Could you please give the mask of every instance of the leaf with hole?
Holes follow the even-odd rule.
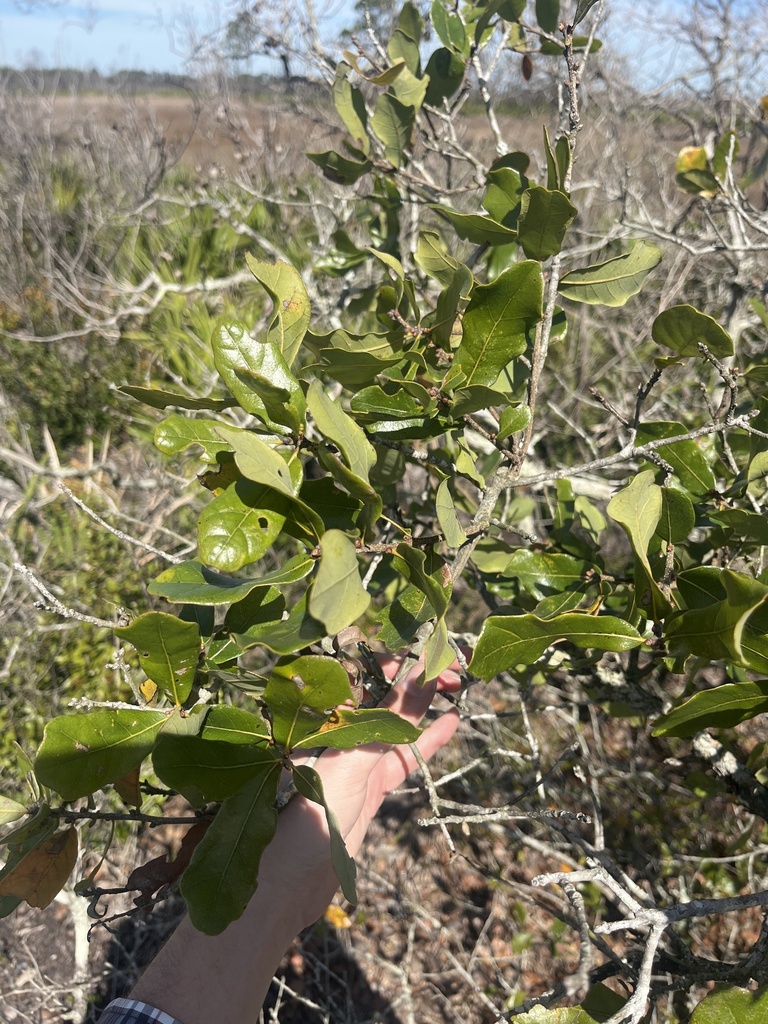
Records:
[[[280,533],[291,510],[290,500],[271,487],[241,478],[231,485],[211,502],[202,512],[198,520],[198,548],[201,560],[214,568],[227,572],[232,572],[260,559],[270,548]]]

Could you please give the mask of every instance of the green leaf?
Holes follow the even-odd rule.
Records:
[[[329,635],[334,635],[357,620],[366,610],[370,602],[370,596],[364,588],[360,578],[356,548],[346,535],[338,530],[328,530],[320,540],[320,561],[316,577],[309,598],[309,613],[324,624]]]
[[[213,463],[217,462],[217,455],[228,450],[228,443],[220,436],[219,431],[223,424],[218,421],[202,419],[192,419],[175,412],[159,423],[154,430],[154,442],[157,448],[166,455],[176,454],[197,443],[203,450],[203,458],[208,462]],[[229,428],[234,432],[245,433],[237,428]]]
[[[263,696],[270,711],[274,741],[289,751],[307,737],[316,733],[326,722],[332,710],[353,699],[348,674],[339,662],[330,657],[306,655],[300,657],[282,659],[273,670]]]
[[[512,556],[503,570],[503,576],[507,578],[517,578],[522,589],[528,591],[538,600],[544,599],[545,591],[563,591],[573,586],[582,584],[588,570],[593,567],[590,563],[567,554],[520,548]]]
[[[272,545],[280,533],[290,512],[291,506],[287,498],[268,486],[241,479],[231,485],[205,508],[198,519],[198,545],[201,561],[225,572],[232,572],[260,559]]]
[[[320,381],[314,380],[310,385],[307,398],[310,412],[318,429],[324,437],[340,449],[345,463],[355,476],[367,483],[369,478],[369,471],[376,461],[376,453],[362,429],[325,391]]]
[[[551,144],[547,127],[544,124],[543,129],[545,156],[547,168],[547,189],[552,190],[557,189],[558,183],[558,167]]]
[[[679,355],[684,357],[701,355],[697,343],[703,343],[717,358],[725,358],[734,355],[733,341],[724,329],[711,317],[686,304],[670,307],[657,316],[652,326],[652,336],[655,341],[670,348]]]
[[[436,34],[444,46],[454,50],[458,53],[465,54],[467,50],[467,37],[465,28],[460,16],[447,10],[442,0],[434,0],[431,7],[431,22]]]
[[[234,637],[238,634],[243,634],[256,625],[266,623],[272,624],[279,623],[285,610],[285,600],[276,587],[258,587],[250,592],[245,598],[228,608],[222,627],[208,644],[207,658],[210,663],[220,665],[238,657],[244,649]]]
[[[731,570],[721,570],[716,580],[724,588],[725,598],[715,603],[700,602],[700,606],[672,614],[667,621],[666,632],[669,650],[673,657],[684,657],[691,654],[711,659],[728,661],[763,672],[768,672],[768,655],[766,651],[765,633],[760,618],[756,614],[768,603],[768,587],[745,575]],[[709,577],[704,576],[703,583],[709,583]],[[750,623],[754,615],[758,624]]]
[[[6,825],[26,815],[27,811],[26,806],[6,796],[0,796],[0,825]]]
[[[402,650],[412,644],[420,627],[425,623],[436,616],[436,612],[422,590],[410,583],[393,601],[379,612],[379,621],[383,624],[375,638],[388,650],[394,652]]]
[[[603,651],[620,652],[636,647],[643,643],[643,638],[631,624],[616,617],[573,612],[552,619],[542,620],[531,614],[500,616],[490,616],[484,624],[470,664],[470,671],[488,681],[499,673],[518,665],[533,665],[552,644],[564,639],[581,648]]]
[[[426,595],[436,614],[441,618],[446,612],[452,589],[447,565],[441,561],[436,573],[430,572],[427,566],[427,556],[425,552],[414,548],[405,543],[400,543],[392,559],[395,569]]]
[[[502,441],[513,434],[525,430],[529,423],[531,418],[530,408],[526,405],[510,405],[505,408],[500,415],[499,428],[497,432],[497,440]]]
[[[493,219],[509,229],[516,229],[523,194],[529,186],[528,181],[518,170],[510,167],[501,167],[489,172],[486,179],[487,183],[486,189],[482,202],[484,207]]]
[[[257,578],[246,579],[229,577],[209,569],[197,561],[191,560],[172,567],[160,574],[147,588],[151,595],[167,598],[170,602],[213,606],[233,603],[243,600],[257,587],[284,586],[301,580],[312,571],[314,560],[307,554],[292,557],[278,569]]]
[[[730,535],[729,539],[738,537],[762,545],[768,545],[768,521],[764,514],[755,512],[743,508],[723,509],[723,510],[709,514],[709,519],[713,522],[726,528]]]
[[[535,10],[537,23],[543,31],[553,34],[557,31],[560,18],[560,0],[536,0]]]
[[[638,293],[648,275],[661,262],[662,254],[658,247],[646,241],[634,242],[629,253],[588,268],[572,271],[561,278],[558,288],[559,294],[573,301],[616,307],[623,306],[630,297]]]
[[[294,458],[289,462],[273,447],[251,432],[240,431],[221,425],[218,429],[219,434],[235,452],[235,460],[240,471],[247,479],[273,489],[294,499],[303,479],[300,469],[300,465]]]
[[[351,69],[350,65],[343,61],[338,64],[333,85],[333,97],[336,110],[352,138],[355,145],[367,156],[370,149],[370,144],[367,133],[367,112],[363,96],[359,89],[351,85],[348,79]]]
[[[429,83],[426,77],[422,78],[416,77],[406,66],[391,86],[392,92],[404,107],[412,107],[418,114],[424,102]]]
[[[556,190],[551,191],[539,186],[532,186],[523,193],[518,223],[518,239],[527,258],[534,260],[544,260],[559,252],[567,230],[578,212],[564,193]]]
[[[526,345],[526,331],[542,318],[542,278],[540,264],[534,261],[525,261],[515,265],[500,275],[491,284],[475,286],[463,319],[463,336],[453,364],[467,376],[466,385],[492,385],[509,361],[525,352]]]
[[[409,147],[416,113],[412,106],[406,106],[395,97],[384,93],[378,99],[375,110],[370,122],[372,130],[384,145],[386,158],[393,167],[400,168],[404,161],[406,149]]]
[[[331,150],[322,152],[306,152],[306,156],[314,163],[322,169],[324,177],[337,184],[348,185],[353,184],[372,170],[373,165],[370,160],[360,161],[349,158]]]
[[[208,802],[224,800],[232,796],[257,775],[270,771],[277,764],[281,767],[281,755],[265,736],[256,742],[246,743],[207,739],[200,736],[160,736],[152,754],[153,766],[159,778],[169,787],[179,792],[194,806],[201,806]]]
[[[598,1020],[590,1015],[587,1011],[580,1007],[547,1009],[538,1004],[529,1012],[514,1017],[515,1024],[598,1024]]]
[[[406,0],[400,11],[396,28],[389,42],[387,49],[387,54],[392,61],[403,60],[408,70],[414,75],[418,75],[420,68],[420,44],[423,32],[423,21],[419,10],[411,0]]]
[[[692,169],[677,173],[675,179],[678,186],[686,193],[696,195],[701,195],[706,198],[716,195],[721,189],[720,183],[713,173],[708,168],[702,169],[692,168]]]
[[[443,287],[449,286],[454,279],[457,269],[463,265],[454,257],[450,255],[440,235],[433,231],[421,231],[414,257],[416,264],[428,275],[434,279]]]
[[[321,777],[314,769],[305,765],[296,765],[293,769],[293,779],[299,793],[324,808],[330,836],[331,860],[345,899],[350,903],[356,906],[357,898],[355,883],[356,867],[353,859],[349,854],[342,836],[337,818],[325,799]]]
[[[491,218],[477,214],[463,214],[443,206],[434,205],[429,208],[434,210],[442,217],[449,221],[460,238],[476,244],[495,245],[502,245],[517,240],[517,232],[497,222]]]
[[[151,751],[159,731],[168,716],[164,713],[137,708],[133,710],[99,710],[87,713],[53,718],[45,727],[44,738],[35,762],[35,773],[40,783],[56,791],[67,802],[86,796],[119,779],[138,766]]]
[[[461,86],[464,80],[466,64],[461,56],[444,47],[440,47],[430,55],[425,72],[424,78],[427,82],[427,88],[424,100],[429,106],[440,106],[444,100],[453,96]]]
[[[594,37],[590,42],[590,37],[585,35],[574,35],[572,41],[572,46],[574,51],[583,50],[589,45],[589,52],[594,53],[602,49],[602,41]],[[542,55],[555,56],[562,57],[564,53],[564,44],[550,40],[544,39],[541,43],[539,51]]]
[[[167,693],[176,706],[182,705],[190,694],[201,652],[201,641],[198,625],[194,622],[184,622],[175,616],[162,612],[149,612],[140,616],[127,627],[114,628],[115,635],[130,642],[137,650],[142,668],[148,677]]]
[[[728,987],[710,993],[696,1006],[690,1018],[690,1024],[764,1024],[768,1011],[768,988],[763,987],[754,991],[736,987]]]
[[[579,0],[571,28],[574,28],[584,19],[589,11],[597,2],[597,0]]]
[[[372,743],[403,744],[414,742],[421,735],[421,730],[391,711],[381,708],[362,709],[339,707],[331,712],[326,722],[321,725],[318,730],[293,745],[295,749],[323,746],[339,750],[346,750]]]
[[[262,646],[280,655],[288,655],[318,642],[327,635],[326,627],[307,612],[307,595],[305,595],[291,608],[289,618],[255,624],[242,633],[236,633],[233,638],[242,651],[258,645]]]
[[[716,488],[716,480],[714,474],[698,444],[693,440],[686,440],[663,446],[657,449],[658,454],[671,466],[684,488],[695,497],[705,495]],[[659,421],[642,424],[638,431],[636,444],[641,445],[664,438],[685,435],[686,429],[682,423],[676,422]]]
[[[205,716],[203,727],[200,735],[206,740],[224,741],[228,743],[253,744],[258,740],[270,738],[266,724],[262,718],[235,706],[221,704],[210,707]]]
[[[263,851],[272,839],[277,827],[278,813],[275,807],[275,799],[281,772],[281,762],[275,759],[237,793],[222,804],[213,822],[196,848],[181,881],[181,892],[186,902],[191,922],[198,930],[211,935],[218,934],[242,915],[256,888],[259,865]]]
[[[446,479],[439,484],[436,495],[436,511],[439,524],[446,542],[450,548],[458,548],[467,541],[467,536],[458,519],[455,504],[449,488],[448,480]]]
[[[310,307],[309,298],[300,274],[290,265],[280,260],[273,264],[256,260],[247,253],[246,262],[251,272],[268,293],[274,304],[274,312],[267,331],[267,341],[273,342],[281,352],[288,367],[294,362],[310,322]]]
[[[665,617],[670,609],[669,603],[660,590],[654,578],[648,558],[648,549],[661,518],[663,505],[662,490],[654,481],[654,472],[649,470],[636,475],[629,485],[614,495],[607,507],[607,514],[623,527],[630,541],[635,558],[635,603],[639,611],[657,621]]]
[[[118,391],[131,397],[152,408],[161,409],[172,407],[191,410],[221,411],[231,406],[231,399],[199,398],[193,398],[185,395],[181,395],[162,389],[125,385],[118,388]]]
[[[728,683],[696,694],[657,720],[653,732],[653,736],[664,735],[687,737],[707,728],[727,729],[768,711],[768,679],[753,682]]]
[[[280,349],[274,342],[267,340],[256,340],[250,336],[246,325],[236,321],[226,321],[217,326],[212,339],[215,366],[226,386],[244,410],[261,418],[273,430],[277,423],[297,432],[303,429],[306,410],[304,394],[298,382],[289,369]]]
[[[667,487],[662,487],[662,502],[661,515],[655,533],[664,540],[673,544],[681,543],[686,540],[695,524],[695,512],[692,502],[686,493],[675,488]]]

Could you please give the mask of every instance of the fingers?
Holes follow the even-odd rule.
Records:
[[[375,785],[385,795],[395,789],[418,767],[418,763],[409,746],[396,746],[386,753],[377,764],[371,780],[371,786]],[[425,729],[415,744],[424,758],[428,760],[454,736],[460,720],[458,712],[452,710],[447,712]]]

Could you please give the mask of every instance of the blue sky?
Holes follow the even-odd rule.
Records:
[[[34,3],[29,0],[0,0],[0,65],[23,67],[30,64],[42,67],[72,67],[87,69],[94,66],[106,73],[120,69],[141,69],[181,72],[184,68],[184,42],[190,18],[199,31],[209,31],[222,23],[231,4],[224,0],[88,0],[77,2]],[[335,5],[337,10],[347,4],[344,0]],[[353,0],[348,0],[348,6],[352,8]]]

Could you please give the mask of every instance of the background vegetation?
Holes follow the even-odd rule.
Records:
[[[342,939],[314,936],[288,963],[274,1019],[295,1019],[492,1020],[543,1005],[586,1003],[569,1019],[647,1019],[659,1020],[686,1021],[712,982],[763,984],[766,934],[760,920],[767,800],[764,784],[764,476],[768,138],[759,4],[699,0],[665,25],[655,8],[648,22],[678,46],[671,69],[629,70],[610,51],[611,3],[589,11],[576,67],[564,63],[559,4],[464,4],[463,25],[488,20],[465,53],[451,4],[423,6],[430,34],[408,51],[415,6],[372,5],[344,43],[366,78],[350,77],[370,107],[395,87],[368,80],[401,58],[418,81],[433,49],[451,50],[463,73],[432,72],[445,94],[421,96],[411,137],[387,143],[376,130],[355,136],[355,103],[336,70],[340,58],[306,25],[284,25],[279,6],[244,7],[223,35],[200,44],[206,67],[162,96],[141,94],[142,85],[7,74],[1,100],[0,361],[0,514],[5,574],[0,649],[3,791],[28,802],[23,751],[38,749],[46,722],[76,701],[147,700],[140,675],[112,630],[163,604],[145,590],[170,559],[194,559],[208,494],[194,479],[205,467],[172,439],[152,450],[159,413],[115,389],[124,383],[173,391],[188,421],[207,417],[194,402],[224,398],[211,344],[218,324],[238,320],[260,338],[273,320],[272,301],[245,265],[245,258],[294,266],[311,302],[313,339],[300,371],[319,374],[348,398],[389,366],[356,373],[322,339],[332,329],[426,343],[414,308],[433,309],[462,261],[482,288],[526,259],[543,264],[545,282],[632,251],[646,254],[642,284],[619,305],[585,302],[564,289],[537,389],[529,384],[537,350],[530,337],[501,400],[393,438],[391,462],[375,481],[395,522],[369,543],[392,544],[398,515],[416,538],[475,523],[477,474],[492,478],[522,444],[525,476],[498,497],[466,573],[455,578],[449,639],[475,647],[489,614],[537,615],[541,621],[571,611],[618,614],[647,643],[607,654],[560,643],[523,663],[469,666],[461,739],[428,786],[444,832],[420,830],[407,797],[393,805],[361,874],[361,911],[349,924],[372,989],[352,971]],[[579,213],[552,250],[518,247],[520,211],[500,170],[521,170],[551,193],[567,194]],[[371,548],[365,569],[375,608],[359,621],[367,637],[405,648],[397,629],[381,632],[381,613],[400,593],[397,572]],[[255,84],[234,74],[232,61],[251,52],[278,56],[285,79]],[[657,314],[685,304],[706,314],[686,349],[678,324],[660,349]],[[240,691],[227,688],[225,702],[250,706],[241,691],[274,662],[273,651],[258,647],[241,657]],[[120,887],[140,854],[113,842],[98,885]],[[742,582],[743,593],[678,578],[699,565]],[[667,630],[674,611],[704,610],[704,640],[692,639],[697,629]],[[86,984],[56,995],[73,1020],[83,1017]],[[442,354],[422,349],[429,385],[445,387]],[[635,451],[648,441],[699,430],[681,449]],[[549,162],[541,125],[573,145],[573,171],[560,147]],[[318,967],[322,943],[334,945],[339,988]],[[436,516],[433,499],[448,464],[451,512]],[[279,568],[296,542],[285,536],[257,572]],[[690,899],[735,898],[687,917],[676,909]],[[424,872],[410,889],[399,883],[408,849]],[[646,490],[623,510],[608,501],[629,485]],[[672,911],[665,934],[647,933],[653,910]],[[636,915],[628,932],[594,931],[631,911]],[[743,989],[731,989],[728,1011],[747,1021]],[[647,510],[663,483],[667,526]],[[370,408],[355,411],[369,433],[382,429]],[[116,794],[100,794],[100,811],[122,807]],[[98,867],[99,856],[86,854],[78,878]],[[565,78],[582,99],[575,118]],[[562,888],[531,886],[545,872]],[[141,808],[150,815],[160,807],[150,791]],[[441,347],[456,356],[458,341],[448,333]]]

